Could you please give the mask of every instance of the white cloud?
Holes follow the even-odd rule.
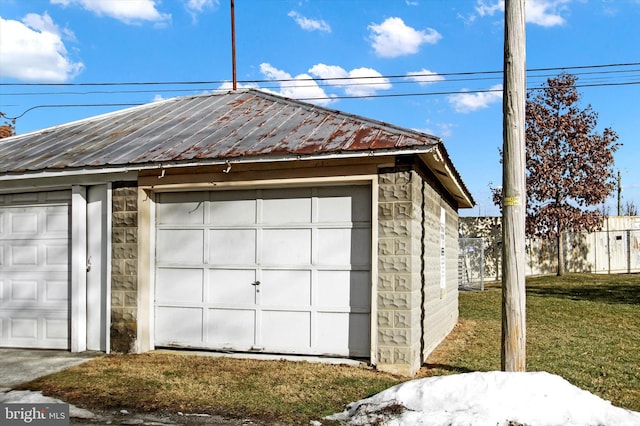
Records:
[[[51,4],[56,4],[64,6],[77,5],[100,16],[105,15],[121,21],[127,24],[135,24],[144,21],[163,23],[171,20],[171,15],[158,12],[156,6],[157,0],[57,0],[50,0]],[[189,0],[196,5],[199,3],[207,3],[207,0]]]
[[[388,79],[384,77],[376,70],[369,68],[360,68],[354,69],[348,72],[339,66],[335,66],[322,64],[317,64],[307,71],[311,74],[319,78],[326,79],[326,83],[334,86],[343,87],[346,94],[350,96],[359,96],[361,97],[374,95],[377,91],[390,89],[392,86]]]
[[[215,93],[219,93],[226,92],[233,90],[233,82],[231,81],[225,81],[216,89],[211,92]],[[250,83],[244,84],[236,82],[236,89],[247,89],[252,88],[257,89],[260,87],[255,83]]]
[[[379,57],[392,58],[417,53],[421,45],[425,43],[434,44],[438,42],[443,36],[434,29],[430,28],[420,31],[406,25],[402,19],[397,17],[390,17],[380,24],[372,24],[368,26],[372,46]]]
[[[193,22],[196,22],[199,14],[203,13],[207,9],[216,9],[219,5],[219,0],[187,0],[185,5],[187,12],[191,15]]]
[[[219,0],[188,0],[187,4],[187,8],[192,11],[197,12],[203,12],[205,8],[212,8],[219,5]]]
[[[445,80],[446,79],[442,76],[427,69],[423,69],[416,72],[411,72],[407,73],[407,78],[412,80],[418,83],[422,86],[425,86],[437,82]]]
[[[14,78],[26,81],[55,82],[65,82],[75,77],[84,67],[83,62],[74,62],[69,56],[66,48],[62,39],[63,35],[67,37],[73,38],[73,34],[67,30],[62,30],[56,25],[48,14],[39,15],[33,13],[25,16],[22,22],[11,20],[5,20],[0,17],[0,55],[2,59],[2,65],[0,69],[0,76]]]
[[[559,14],[566,9],[566,4],[573,0],[528,0],[525,4],[525,14],[526,22],[546,27],[562,25],[567,21]],[[484,0],[478,0],[475,10],[478,15],[482,17],[487,16],[492,16],[498,12],[504,12],[504,0],[500,0],[488,3]]]
[[[303,29],[307,31],[316,31],[331,32],[331,27],[326,21],[322,20],[316,20],[305,17],[294,11],[288,13],[289,17],[293,18],[298,25]]]
[[[307,74],[303,74],[293,77],[288,73],[278,69],[267,63],[261,63],[260,68],[261,72],[266,78],[274,80],[288,80],[286,81],[279,81],[280,89],[277,91],[264,90],[294,99],[306,99],[308,102],[320,105],[327,105],[333,101],[330,98],[320,86]]]
[[[553,0],[549,1],[541,0],[529,0],[525,6],[525,14],[527,22],[547,27],[562,25],[565,23],[565,19],[558,12],[563,8],[563,4],[568,2],[565,0]]]
[[[488,91],[473,93],[462,93],[449,96],[448,101],[454,108],[456,112],[463,113],[467,113],[486,108],[492,104],[501,101],[502,97],[502,84],[498,84],[491,87]]]

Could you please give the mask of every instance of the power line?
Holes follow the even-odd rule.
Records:
[[[362,95],[352,95],[338,96],[340,95],[317,97],[301,97],[295,99],[303,101],[316,101],[346,99],[365,99],[388,98],[413,97],[424,96],[438,96],[462,94],[495,93],[499,93],[503,90],[501,89],[468,90],[429,92],[395,93],[388,94]],[[49,108],[86,107],[104,107],[127,106],[138,106],[146,104],[144,101],[139,103],[107,103],[85,104],[53,104],[37,105],[29,108],[16,117],[5,117],[11,121],[22,117],[27,113],[36,109]],[[631,82],[611,83],[576,84],[573,86],[577,88],[594,87],[609,87],[635,85],[640,85],[640,80]],[[528,87],[527,91],[539,90],[541,87]]]
[[[304,81],[342,81],[376,79],[411,79],[415,77],[438,77],[480,75],[497,75],[501,77],[503,70],[494,70],[492,71],[471,71],[439,73],[414,73],[402,75],[389,75],[350,77],[308,78],[237,80],[241,84]],[[0,86],[15,87],[31,87],[35,86],[68,87],[107,86],[128,86],[151,85],[201,85],[229,83],[229,80],[211,80],[207,81],[175,81],[119,82],[72,83],[0,83]],[[541,72],[560,71],[579,69],[593,69],[623,67],[640,66],[640,62],[634,62],[630,63],[620,63],[587,65],[556,67],[536,68],[528,69],[527,73]],[[638,71],[640,70],[621,71],[610,71],[601,73],[629,72]],[[580,76],[583,73],[573,73]]]
[[[259,89],[278,89],[333,86],[341,88],[394,84],[438,84],[471,81],[501,80],[502,71],[471,71],[438,74],[434,73],[417,73],[408,75],[326,78],[283,79],[273,80],[246,80],[240,82],[246,84],[269,83],[264,87],[255,87]],[[599,83],[589,83],[575,84],[576,88],[595,87],[609,87],[635,85],[640,84],[640,75],[630,75],[631,81],[609,81],[614,74],[640,73],[640,69],[602,70],[606,68],[623,67],[635,67],[640,65],[638,61],[635,63],[604,64],[567,67],[558,67],[536,68],[528,70],[528,73],[558,71],[565,71],[569,69],[596,70],[579,72],[574,75],[589,76],[588,80],[599,80]],[[306,101],[317,101],[347,99],[366,99],[456,95],[501,92],[502,88],[490,89],[463,89],[422,92],[332,95],[313,97],[299,97],[295,99]],[[183,85],[222,84],[228,81],[215,81],[175,82],[138,82],[118,83],[114,82],[96,83],[0,83],[0,86],[48,86],[71,87],[112,86]],[[192,92],[205,89],[160,89],[101,91],[35,92],[2,93],[11,96],[56,95],[109,95],[129,93],[139,93]],[[47,104],[30,107],[15,117],[7,117],[11,119],[19,119],[32,110],[44,108],[97,107],[136,106],[149,102],[137,102],[135,103],[109,103]],[[531,80],[549,77],[548,73],[532,76]],[[305,82],[313,83],[305,85],[287,85],[288,82]],[[430,80],[436,77],[456,76],[461,78]],[[530,91],[542,88],[537,86],[526,88]],[[209,88],[210,91],[219,91],[221,88]],[[487,75],[496,75],[488,78]],[[594,76],[601,76],[605,78],[599,78]],[[390,79],[402,79],[393,81]]]

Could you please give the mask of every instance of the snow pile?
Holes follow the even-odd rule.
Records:
[[[492,372],[471,373],[414,380],[397,385],[371,397],[350,404],[345,412],[332,415],[326,418],[351,425],[452,425],[498,425],[523,424],[532,426],[561,425],[597,425],[640,426],[640,413],[613,406],[610,402],[572,385],[561,377],[544,372],[520,373]]]

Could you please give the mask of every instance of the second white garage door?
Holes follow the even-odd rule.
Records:
[[[0,195],[0,347],[13,347],[59,349],[69,349],[69,300],[69,242],[70,238],[69,227],[70,191]]]
[[[174,346],[241,351],[369,357],[370,353],[371,260],[371,195],[369,186],[340,186],[325,188],[276,189],[158,194],[156,216],[155,346]]]

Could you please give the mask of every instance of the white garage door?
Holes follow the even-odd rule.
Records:
[[[369,357],[370,353],[371,260],[371,198],[369,186],[344,186],[339,187],[159,194],[156,215],[156,261],[155,346],[179,346],[225,350]]]
[[[0,346],[11,347],[69,349],[69,214],[70,191],[0,195]]]

